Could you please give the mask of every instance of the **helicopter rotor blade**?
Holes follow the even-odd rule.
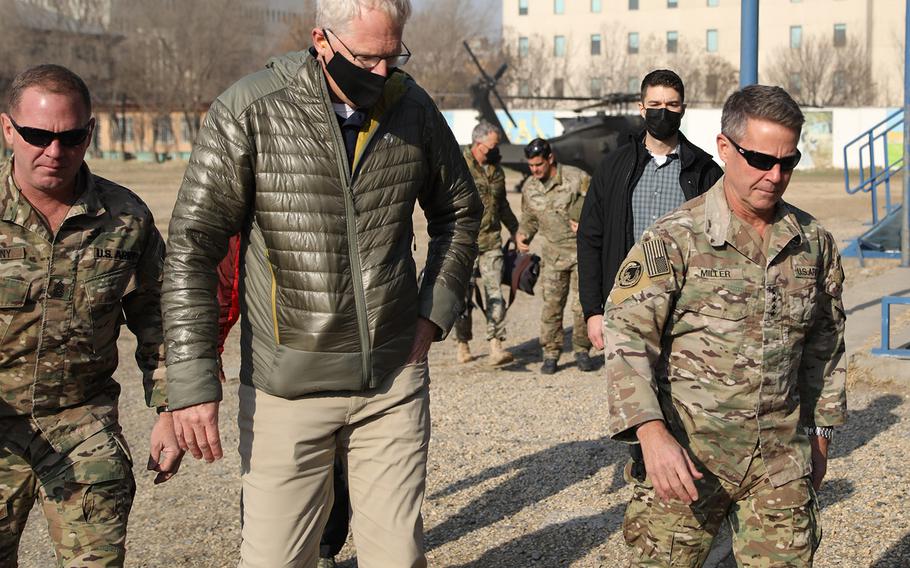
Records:
[[[463,45],[475,65],[478,69],[481,75],[485,81],[491,84],[495,84],[495,81],[489,77],[489,76],[485,71],[474,53],[470,47],[467,41],[463,41]]]
[[[496,72],[493,77],[494,81],[498,82],[500,78],[504,75],[508,68],[508,63],[503,63],[499,69]]]
[[[517,124],[510,112],[506,104],[494,86],[491,90],[493,94],[496,98],[506,115],[509,119],[513,126],[513,127],[518,128]]]

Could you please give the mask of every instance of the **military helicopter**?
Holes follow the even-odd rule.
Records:
[[[626,142],[630,134],[636,134],[644,130],[644,122],[638,114],[611,114],[601,111],[594,115],[582,115],[559,119],[564,128],[564,133],[548,140],[559,162],[578,167],[592,175],[605,154]],[[500,146],[503,166],[523,173],[526,177],[530,173],[525,160],[522,146],[511,142],[490,100],[490,94],[495,98],[513,126],[518,127],[503,98],[496,89],[497,84],[508,68],[508,64],[503,63],[492,76],[486,72],[466,41],[462,44],[479,71],[480,77],[470,88],[473,106],[478,112],[480,117],[499,127],[503,132],[504,138]],[[614,93],[601,98],[585,97],[507,97],[524,99],[585,101],[590,103],[574,110],[579,113],[589,110],[607,107],[614,112],[639,101],[639,94]]]

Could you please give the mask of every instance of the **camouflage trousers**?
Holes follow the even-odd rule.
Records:
[[[135,487],[130,456],[119,426],[96,433],[64,455],[57,453],[25,417],[0,418],[0,547],[0,568],[17,567],[19,541],[36,498],[40,500],[54,545],[58,566],[72,568],[121,567],[124,563],[127,520],[135,492]]]
[[[506,336],[506,327],[505,323],[506,307],[501,287],[503,263],[502,249],[497,248],[492,250],[481,253],[476,260],[474,273],[480,275],[480,280],[483,290],[486,324],[486,337],[488,341],[494,339],[504,340]],[[465,309],[455,321],[455,336],[458,341],[467,342],[473,338],[472,327],[472,318],[474,287],[474,278],[468,288]]]
[[[631,567],[701,567],[708,556],[713,539],[725,518],[730,524],[733,535],[733,550],[738,566],[750,568],[809,568],[821,538],[817,500],[809,478],[804,477],[775,488],[770,481],[757,448],[742,484],[735,485],[711,475],[700,468],[706,477],[695,482],[700,498],[690,506],[677,501],[665,503],[657,499],[649,479],[642,483],[634,480],[629,474],[631,462],[626,467],[626,480],[634,482],[632,498],[625,515],[623,531],[626,542],[635,548]]]
[[[542,296],[543,306],[541,316],[540,341],[545,359],[549,358],[558,359],[562,350],[564,338],[563,316],[571,289],[572,295],[573,331],[572,336],[573,352],[588,352],[591,346],[587,333],[587,328],[578,294],[577,256],[575,252],[564,247],[554,247],[549,245],[544,248],[541,263],[541,272],[538,284]]]

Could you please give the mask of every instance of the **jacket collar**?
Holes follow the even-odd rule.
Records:
[[[33,213],[32,205],[22,195],[13,178],[13,173],[14,156],[10,156],[0,167],[0,219],[16,223],[21,226],[27,226]],[[105,208],[93,176],[87,164],[83,163],[77,177],[77,188],[80,194],[70,209],[67,218],[83,215],[98,216],[104,212]]]
[[[681,169],[685,170],[692,166],[703,152],[703,151],[689,141],[681,131],[678,134],[679,157]],[[630,134],[630,140],[636,145],[637,151],[637,156],[643,159],[646,156],[651,157],[645,145],[645,137],[646,131],[642,130],[639,134]]]
[[[705,200],[705,217],[704,221],[705,231],[712,246],[719,247],[728,243],[758,264],[772,260],[792,242],[800,245],[806,238],[789,204],[782,200],[776,209],[774,218],[769,229],[770,233],[766,256],[763,244],[752,229],[733,214],[726,197],[723,185],[725,177],[721,177],[707,193]]]

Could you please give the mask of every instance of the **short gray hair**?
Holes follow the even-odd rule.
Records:
[[[361,16],[363,11],[369,9],[385,12],[398,27],[403,28],[410,16],[412,11],[410,0],[317,0],[316,11],[316,27],[341,31],[345,30],[351,21]]]
[[[484,139],[492,133],[497,133],[501,139],[502,137],[502,132],[500,128],[493,124],[485,120],[481,120],[474,128],[472,132],[472,143],[478,143]]]
[[[745,135],[747,120],[752,119],[764,120],[778,124],[792,130],[799,136],[805,120],[804,116],[798,104],[783,88],[777,86],[757,85],[750,85],[730,95],[723,107],[721,122],[721,130],[724,135],[729,136],[738,141]]]

